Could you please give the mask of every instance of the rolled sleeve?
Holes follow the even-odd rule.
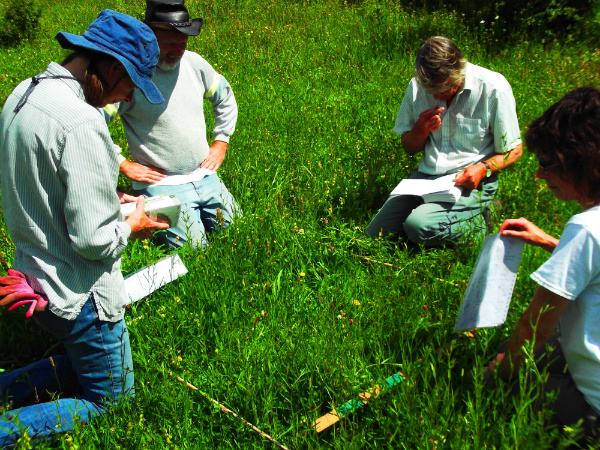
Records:
[[[597,242],[585,227],[575,224],[569,223],[565,228],[558,245],[554,250],[550,259],[543,264],[531,277],[535,282],[558,295],[574,301],[591,282],[599,277],[600,267],[600,249]]]

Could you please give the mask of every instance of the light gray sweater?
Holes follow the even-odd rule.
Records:
[[[196,170],[208,155],[209,147],[206,134],[206,126],[202,103],[205,98],[211,102],[215,118],[214,139],[227,142],[234,131],[238,113],[237,106],[232,89],[226,79],[215,71],[210,64],[194,52],[186,51],[178,67],[170,71],[164,71],[157,67],[152,80],[165,98],[164,104],[152,105],[146,100],[142,93],[136,90],[130,103],[122,102],[119,106],[119,111],[124,127],[130,151],[134,160],[139,163],[164,169],[168,174],[186,174]]]

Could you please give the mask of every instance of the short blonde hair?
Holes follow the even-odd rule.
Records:
[[[449,90],[455,86],[464,83],[467,61],[462,52],[452,40],[446,37],[440,36],[435,36],[429,38],[422,42],[417,55],[415,69],[415,77],[419,84],[423,86],[427,91],[433,94],[441,93]]]

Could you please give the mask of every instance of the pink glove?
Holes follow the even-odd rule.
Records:
[[[10,311],[22,305],[29,303],[30,305],[26,313],[27,318],[31,317],[35,311],[42,311],[47,308],[48,303],[47,299],[35,293],[28,283],[24,275],[16,270],[8,269],[8,276],[0,277],[0,305]]]

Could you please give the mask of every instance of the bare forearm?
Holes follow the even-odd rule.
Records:
[[[492,171],[492,173],[505,169],[514,164],[522,155],[522,144],[519,144],[518,146],[504,154],[496,154],[490,158],[486,160]]]
[[[402,135],[401,140],[402,145],[405,152],[409,155],[414,155],[419,153],[423,151],[426,143],[429,136],[429,131],[421,129],[415,127],[410,131]]]
[[[521,365],[524,359],[524,355],[523,348],[528,342],[532,342],[533,351],[539,350],[555,332],[561,315],[570,303],[570,300],[566,299],[555,294],[540,286],[538,287],[530,304],[525,311],[516,326],[510,340],[506,355],[499,368],[501,376],[507,378],[511,376]]]
[[[503,362],[499,367],[501,377],[507,379],[517,372],[524,359],[523,351],[523,347],[526,343],[531,341],[535,337],[532,329],[528,324],[523,325],[523,318],[521,318],[513,331],[507,349]]]
[[[468,189],[473,189],[477,188],[482,180],[486,177],[488,166],[492,173],[494,173],[506,168],[513,164],[519,159],[522,153],[522,146],[520,145],[505,154],[495,154],[483,162],[477,163],[467,167],[457,174],[454,181],[457,186],[462,186]]]
[[[551,253],[554,251],[560,240],[546,233],[528,220],[524,218],[520,218],[518,219],[507,219],[501,226],[499,232],[505,236],[512,236],[521,239],[528,244],[537,246]]]
[[[441,114],[445,108],[438,106],[421,112],[412,129],[404,134],[402,136],[401,141],[405,152],[409,155],[414,155],[424,150],[429,134],[439,129],[442,123]]]

